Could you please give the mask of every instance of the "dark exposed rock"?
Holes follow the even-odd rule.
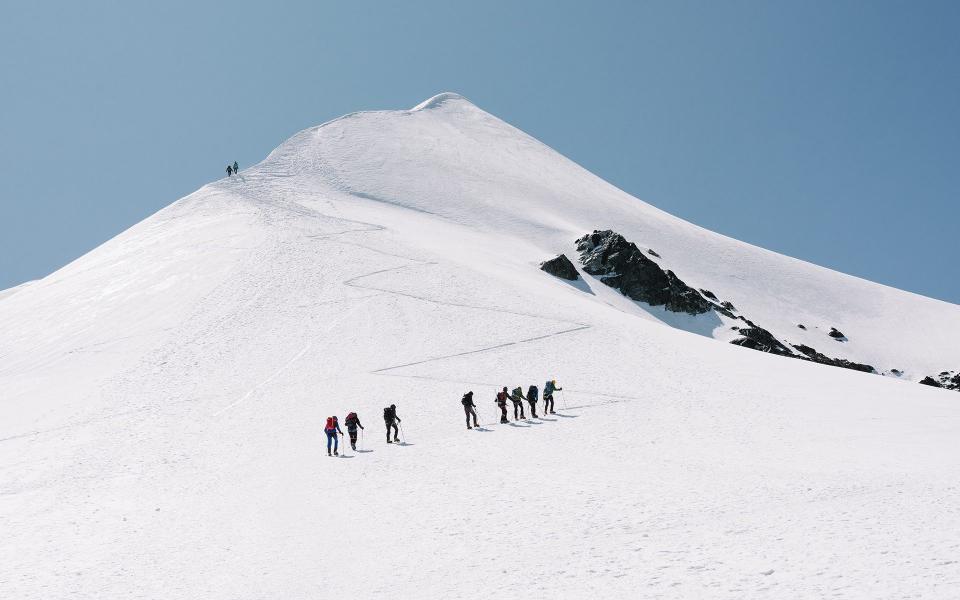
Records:
[[[647,252],[649,254],[655,257],[660,258],[660,256],[657,252],[652,249],[648,249]]]
[[[818,352],[813,348],[803,344],[798,345],[794,344],[792,346],[806,356],[812,360],[820,359],[823,360],[829,360],[829,358],[822,354]]]
[[[793,345],[793,350],[780,341],[770,332],[742,315],[735,315],[736,307],[730,302],[721,302],[712,291],[704,289],[698,290],[689,286],[672,271],[663,269],[641,252],[637,246],[612,230],[596,231],[577,240],[577,248],[584,271],[599,278],[604,284],[617,289],[634,300],[654,306],[664,306],[667,310],[695,315],[714,311],[731,319],[742,321],[749,327],[732,326],[731,330],[740,334],[731,344],[797,359],[870,373],[878,372],[873,366],[838,358],[831,358],[806,345]],[[829,335],[839,341],[847,341],[846,335],[832,327]],[[659,258],[659,254],[648,248],[647,253]],[[806,330],[806,326],[797,323],[798,328]],[[929,377],[939,388],[941,383]],[[960,390],[960,373],[956,385]]]
[[[821,364],[827,365],[870,373],[875,373],[876,369],[871,365],[852,362],[846,359],[835,358],[831,358],[817,351],[813,348],[803,344],[791,345],[803,354],[807,360]]]
[[[690,287],[669,270],[665,271],[641,252],[634,243],[626,241],[620,234],[608,230],[596,231],[577,240],[577,248],[580,254],[580,260],[586,272],[599,278],[604,284],[617,289],[634,300],[644,302],[652,306],[664,306],[667,310],[695,315],[705,313],[718,307],[702,296],[697,290]]]
[[[750,328],[740,328],[739,332],[742,337],[735,339],[731,343],[740,346],[784,356],[794,356],[794,354],[768,331],[760,327],[751,326]]]
[[[540,269],[554,276],[571,281],[579,279],[579,275],[574,265],[563,253],[555,258],[541,263]]]
[[[847,341],[848,339],[843,333],[835,328],[831,327],[831,329],[828,335],[836,340],[841,341]]]
[[[838,359],[833,359],[832,365],[835,366],[868,373],[877,373],[876,369],[872,365],[857,363],[844,359],[836,358]]]
[[[943,371],[935,377],[931,376],[926,377],[919,383],[950,390],[960,391],[960,371],[955,372],[951,371]]]
[[[889,371],[890,373],[891,374],[897,377],[899,377],[903,375],[903,374],[902,370],[894,368]]]

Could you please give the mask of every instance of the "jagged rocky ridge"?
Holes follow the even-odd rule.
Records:
[[[664,306],[667,310],[695,315],[713,311],[732,319],[743,321],[746,326],[734,326],[740,337],[730,342],[740,346],[797,359],[870,373],[878,372],[873,366],[836,358],[831,358],[806,345],[785,345],[769,331],[736,312],[735,306],[727,301],[722,301],[710,290],[692,288],[670,270],[664,270],[655,262],[645,256],[635,244],[626,240],[623,236],[610,230],[596,231],[575,241],[584,271],[599,278],[604,284],[617,289],[632,299],[654,306]],[[838,330],[832,328],[830,336],[838,339],[834,332],[846,339]]]
[[[657,263],[650,259],[633,243],[613,231],[596,231],[577,240],[577,248],[584,271],[599,278],[604,283],[619,290],[634,300],[644,302],[652,306],[664,306],[667,310],[695,315],[717,310],[733,318],[730,311],[704,297],[701,292],[689,286],[670,270],[664,271]]]

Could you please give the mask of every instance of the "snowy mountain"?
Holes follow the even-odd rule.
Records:
[[[704,230],[631,197],[456,94],[448,92],[408,110],[354,113],[294,135],[255,167],[203,187],[46,278],[0,295],[0,597],[288,598],[353,597],[672,597],[950,597],[960,579],[958,493],[960,395],[913,382],[960,368],[960,307],[844,275]],[[707,301],[729,302],[735,310],[688,314],[633,300],[611,285],[619,264],[598,255],[589,275],[583,236],[609,229]],[[495,390],[543,383],[552,377],[564,388],[554,416],[499,425]],[[327,415],[357,411],[365,426],[361,452],[327,459],[321,430]],[[758,327],[799,357],[807,347],[826,357],[869,365],[881,376],[785,358],[735,345]],[[396,402],[407,444],[385,444],[380,410]],[[540,263],[563,253],[573,260],[582,277],[570,283],[539,270]],[[484,428],[467,432],[459,397],[473,389]]]

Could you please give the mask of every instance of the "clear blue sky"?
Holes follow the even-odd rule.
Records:
[[[960,162],[960,2],[776,2],[349,1],[261,2],[17,2],[4,5],[0,28],[0,288],[45,275],[211,179],[221,177],[227,160],[252,165],[293,132],[354,110],[410,107],[439,91],[457,91],[636,196],[705,227],[786,254],[883,283],[959,303],[957,206]]]

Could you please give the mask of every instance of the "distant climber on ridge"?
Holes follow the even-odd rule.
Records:
[[[328,456],[331,456],[331,444],[333,447],[333,456],[338,456],[338,442],[337,433],[342,436],[343,433],[339,426],[338,420],[337,416],[327,417],[326,425],[324,429],[327,436],[327,444]]]
[[[387,443],[399,442],[398,427],[397,423],[402,421],[396,414],[396,404],[392,404],[388,407],[384,408],[384,411],[383,415],[386,427]],[[390,433],[391,427],[392,427],[394,434],[393,440],[391,440]]]
[[[232,176],[233,172],[233,170],[232,166],[228,164],[226,168],[226,171],[228,175],[228,177]]]
[[[461,401],[465,412],[467,429],[472,429],[470,422],[471,415],[473,419],[474,427],[479,427],[477,418],[476,407],[473,401],[473,391],[468,391],[463,397]]]
[[[237,161],[234,161],[232,168],[234,173],[239,173],[239,167]]]

